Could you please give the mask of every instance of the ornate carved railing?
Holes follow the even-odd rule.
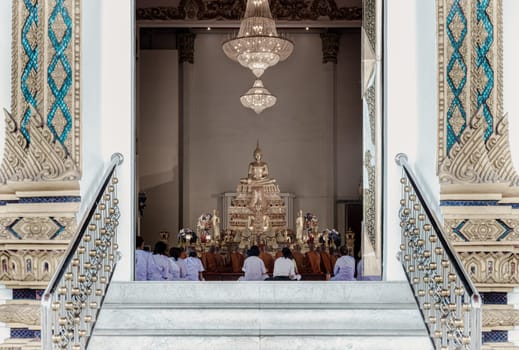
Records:
[[[443,231],[441,223],[424,197],[416,177],[410,168],[405,154],[398,154],[395,160],[402,168],[402,176],[400,181],[402,186],[401,208],[399,214],[401,221],[402,242],[399,257],[422,314],[432,342],[436,349],[466,349],[479,350],[481,346],[481,299],[457,255],[449,243]]]
[[[116,233],[120,214],[118,206],[117,189],[118,180],[115,174],[117,166],[123,162],[123,155],[116,153],[112,155],[110,164],[103,177],[95,198],[82,220],[68,250],[45,292],[42,298],[42,344],[44,350],[57,349],[86,349],[107,289],[110,282],[116,265],[120,257],[116,240]]]

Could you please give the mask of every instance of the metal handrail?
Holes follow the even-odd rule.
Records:
[[[403,187],[400,212],[402,235],[402,240],[400,258],[408,280],[415,294],[416,299],[433,343],[436,349],[455,349],[459,348],[477,350],[481,349],[481,298],[457,254],[444,233],[441,222],[422,192],[423,187],[409,165],[407,155],[400,153],[395,157],[396,163],[401,166],[403,175],[401,179],[402,189]]]
[[[96,196],[89,206],[79,225],[77,230],[63,258],[42,297],[42,345],[44,350],[57,349],[82,349],[86,348],[107,288],[111,280],[116,265],[120,257],[116,240],[116,232],[120,215],[118,207],[119,200],[116,195],[116,186],[119,180],[115,176],[116,168],[123,163],[124,157],[119,153],[114,153],[102,177],[96,192]]]

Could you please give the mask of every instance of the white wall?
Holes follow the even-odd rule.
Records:
[[[138,61],[139,67],[139,90],[140,106],[138,134],[138,161],[139,191],[145,192],[147,198],[143,216],[140,223],[140,232],[146,243],[152,245],[159,240],[159,231],[170,231],[170,243],[178,232],[178,215],[179,211],[178,194],[179,185],[178,132],[178,55],[176,50],[141,50]]]
[[[435,171],[437,135],[436,108],[436,67],[435,63],[436,47],[435,3],[431,1],[400,0],[399,2],[385,1],[395,6],[386,6],[385,85],[386,149],[386,168],[384,206],[384,248],[385,254],[384,269],[386,278],[390,280],[404,278],[400,263],[395,259],[400,242],[400,232],[398,214],[400,195],[400,169],[394,162],[395,155],[402,152],[407,154],[419,177],[427,185],[429,197],[437,204],[439,196],[439,186]]]
[[[100,172],[115,151],[123,154],[125,160],[119,171],[118,197],[120,201],[121,216],[118,239],[123,257],[118,266],[114,278],[118,280],[131,280],[133,275],[134,208],[133,201],[134,184],[133,175],[134,171],[133,160],[133,109],[134,97],[133,93],[134,69],[134,20],[133,1],[119,0],[104,1],[100,0],[83,2],[82,33],[83,56],[82,61],[82,101],[83,180],[81,184],[81,193],[84,198],[89,198],[99,178]]]

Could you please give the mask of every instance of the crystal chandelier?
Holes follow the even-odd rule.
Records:
[[[259,78],[267,68],[273,66],[279,62],[284,60],[292,53],[294,46],[293,42],[278,35],[270,10],[268,0],[248,0],[244,17],[240,25],[240,29],[238,35],[224,42],[222,46],[223,50],[227,56],[233,60],[237,61],[242,65],[252,70],[255,76]]]
[[[257,79],[254,83],[252,88],[247,91],[248,92],[239,98],[243,106],[249,108],[253,109],[257,114],[261,113],[265,109],[271,107],[276,103],[277,98],[268,91],[264,86],[261,80]]]

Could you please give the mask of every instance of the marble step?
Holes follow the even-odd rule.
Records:
[[[356,349],[430,349],[430,344],[422,319],[406,282],[317,282],[125,282],[113,283],[110,287],[93,335],[89,349],[108,349],[112,348],[143,349],[153,348],[168,349],[194,348],[199,349]]]
[[[431,343],[427,337],[409,336],[405,337],[383,336],[349,336],[345,337],[331,336],[261,336],[257,337],[215,336],[140,336],[129,337],[119,336],[96,336],[91,340],[88,349],[93,350],[123,349],[128,350],[156,349],[167,350],[187,349],[206,350],[336,350],[433,350]]]

